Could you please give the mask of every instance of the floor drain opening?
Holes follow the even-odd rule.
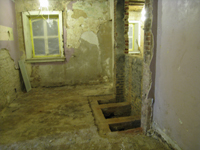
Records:
[[[130,129],[139,128],[141,125],[141,121],[140,120],[136,120],[131,122],[126,122],[113,124],[109,124],[109,127],[112,132],[117,131],[124,131]]]
[[[106,119],[113,118],[115,117],[114,113],[109,113],[111,114],[107,114],[105,115],[104,113],[104,115]]]
[[[113,107],[103,108],[101,109],[103,114],[106,119],[113,118],[123,117],[130,116],[131,114],[131,106],[129,105],[125,106],[117,107]]]

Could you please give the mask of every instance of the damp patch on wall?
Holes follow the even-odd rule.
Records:
[[[99,30],[101,24],[102,24],[108,21],[110,16],[109,15],[109,11],[108,2],[94,2],[90,3],[90,2],[79,1],[77,2],[72,4],[72,10],[70,10],[70,9],[66,11],[67,16],[66,20],[67,40],[67,47],[70,48],[77,48],[79,47],[81,43],[80,43],[82,34],[89,31],[94,32],[92,33],[97,34]]]

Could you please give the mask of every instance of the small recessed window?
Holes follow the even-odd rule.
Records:
[[[138,54],[136,53],[141,53],[140,50],[140,23],[136,21],[130,21],[129,24],[128,36],[129,38],[129,53],[134,53]]]
[[[31,12],[26,12],[22,13],[23,19],[24,38],[26,51],[26,60],[29,62],[43,62],[60,61],[64,61],[65,59],[63,52],[62,33],[62,12],[58,11],[50,12],[38,12],[35,11]]]

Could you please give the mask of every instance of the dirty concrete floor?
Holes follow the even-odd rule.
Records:
[[[112,87],[109,83],[104,85],[82,86],[47,88],[37,88],[33,89],[28,93],[24,93],[19,96],[17,100],[10,104],[8,108],[4,109],[0,114],[0,149],[17,149],[21,150],[32,149],[38,149],[36,150],[45,149],[52,150],[56,149],[63,150],[67,149],[78,150],[150,150],[168,150],[168,148],[157,140],[143,135],[142,133],[135,134],[127,133],[116,133],[115,136],[109,137],[102,137],[98,134],[98,130],[95,124],[94,118],[88,101],[87,96],[97,95],[112,94]]]

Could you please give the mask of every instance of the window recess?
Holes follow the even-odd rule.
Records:
[[[129,28],[128,32],[129,42],[129,53],[137,54],[141,53],[140,48],[140,22],[138,21],[129,21]]]
[[[23,21],[24,39],[26,52],[26,61],[29,62],[44,62],[61,61],[65,61],[64,53],[63,48],[63,41],[62,37],[63,33],[62,29],[62,12],[60,11],[51,11],[53,12],[45,11],[40,12],[38,11],[33,11],[29,12],[24,12],[22,13]]]

